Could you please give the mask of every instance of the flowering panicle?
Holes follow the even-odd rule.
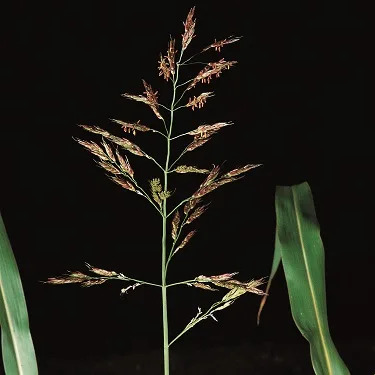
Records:
[[[186,90],[189,90],[195,87],[197,83],[201,82],[203,83],[207,83],[209,84],[211,80],[214,76],[217,78],[219,77],[223,70],[228,69],[237,63],[237,61],[226,61],[222,59],[217,62],[209,63],[208,64],[205,68],[198,73],[198,74],[189,85]]]
[[[214,48],[216,52],[217,51],[220,52],[222,47],[225,45],[233,43],[238,41],[242,38],[240,37],[234,37],[232,36],[219,41],[218,40],[217,42],[215,38],[215,42],[211,44],[202,50],[202,52],[204,52],[212,48]]]
[[[200,108],[199,109],[203,107],[207,100],[207,98],[214,96],[213,92],[205,92],[196,97],[195,95],[193,98],[189,98],[189,101],[187,105],[186,103],[186,107],[191,107],[194,112],[195,107],[196,108]]]
[[[184,50],[187,48],[191,41],[195,36],[194,34],[196,21],[197,20],[193,19],[194,15],[195,7],[194,7],[190,9],[190,10],[186,20],[184,23],[185,31],[183,35],[182,36],[182,50]]]
[[[162,284],[156,284],[131,278],[121,273],[91,266],[87,263],[88,275],[79,271],[69,272],[63,276],[49,278],[45,283],[54,284],[78,284],[85,288],[102,284],[111,279],[131,283],[121,290],[120,295],[124,295],[130,290],[142,285],[162,287],[163,311],[164,318],[167,307],[165,291],[168,286],[183,284],[210,291],[217,291],[221,288],[228,289],[222,299],[215,303],[204,313],[198,306],[198,312],[181,333],[170,343],[164,329],[164,346],[168,347],[185,332],[204,319],[211,318],[217,321],[213,313],[228,307],[243,294],[248,293],[267,295],[257,287],[263,284],[263,279],[243,282],[233,278],[237,272],[208,276],[201,275],[192,280],[183,281],[171,284],[166,283],[168,263],[176,252],[184,248],[195,234],[197,230],[192,230],[183,237],[181,235],[185,225],[189,225],[199,218],[206,211],[209,204],[202,205],[203,197],[223,185],[241,179],[244,173],[261,165],[259,164],[248,164],[223,174],[220,166],[214,164],[210,170],[188,165],[174,166],[183,155],[200,147],[210,140],[212,136],[233,122],[219,122],[209,125],[203,124],[188,132],[173,136],[174,112],[182,108],[201,109],[214,94],[213,92],[203,92],[198,95],[191,94],[184,103],[182,100],[187,91],[195,88],[198,83],[207,83],[235,65],[238,61],[228,61],[223,58],[215,62],[204,63],[202,70],[193,78],[181,83],[178,78],[180,68],[186,65],[195,63],[190,61],[202,52],[212,49],[218,52],[226,45],[237,42],[241,37],[231,36],[221,40],[215,41],[193,56],[182,61],[183,54],[195,36],[196,21],[193,6],[190,10],[184,23],[184,31],[181,42],[181,56],[177,59],[176,40],[170,37],[166,53],[160,55],[158,65],[159,75],[167,81],[172,80],[173,86],[173,98],[169,108],[158,102],[158,91],[154,90],[146,81],[142,80],[144,91],[141,95],[121,94],[125,98],[144,103],[151,108],[155,116],[162,121],[165,129],[161,132],[142,124],[140,119],[136,122],[127,122],[115,119],[109,120],[119,125],[125,133],[131,133],[135,136],[137,132],[157,132],[167,140],[167,154],[164,167],[155,159],[147,154],[137,145],[126,138],[114,135],[96,126],[80,125],[83,129],[102,137],[101,143],[77,139],[76,141],[98,158],[97,164],[107,172],[107,177],[123,188],[134,192],[146,198],[162,216],[164,230],[170,215],[174,213],[171,223],[171,236],[173,242],[168,252],[165,240],[162,246]],[[173,194],[167,190],[169,172],[184,173],[198,173],[206,175],[197,190],[188,198],[180,202],[167,214],[165,200]],[[145,157],[153,161],[164,173],[164,182],[159,178],[149,179],[149,192],[145,191],[134,178],[134,173],[127,156],[120,153],[121,148],[137,156]],[[171,141],[185,135],[193,136],[192,140],[176,159],[170,163],[171,149]],[[161,108],[169,111],[170,121],[165,121],[160,112]],[[168,323],[163,318],[163,325]]]

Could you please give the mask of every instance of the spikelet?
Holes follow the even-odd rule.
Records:
[[[115,176],[108,176],[110,179],[122,187],[128,190],[136,192],[137,191],[135,187],[128,181],[123,178]]]
[[[189,98],[189,101],[187,105],[186,103],[186,107],[191,107],[194,112],[195,107],[196,108],[202,108],[206,102],[208,98],[214,96],[213,93],[214,92],[205,92],[196,97],[195,95],[193,98]]]
[[[200,217],[206,210],[208,206],[208,204],[197,208],[196,208],[188,218],[186,221],[186,224],[190,224],[191,223],[196,219]]]
[[[202,83],[208,83],[208,85],[213,77],[214,77],[218,78],[224,69],[225,70],[230,69],[230,66],[231,67],[237,63],[237,61],[226,61],[222,59],[217,62],[210,63],[202,70],[198,73],[198,74],[189,85],[186,90],[189,90],[195,87],[197,83],[201,82]]]
[[[192,286],[206,290],[213,291],[217,291],[220,289],[212,288],[210,285],[206,284],[200,283],[196,282],[198,283],[193,283],[191,284]]]
[[[115,119],[110,119],[111,121],[120,125],[124,131],[125,132],[130,132],[132,131],[134,136],[136,133],[134,132],[138,131],[142,132],[146,132],[150,131],[154,132],[156,131],[144,125],[140,124],[140,120],[135,123],[130,123]]]
[[[88,141],[77,139],[74,140],[77,141],[77,142],[88,150],[93,154],[96,156],[98,156],[101,160],[105,161],[109,160],[108,157],[101,147],[99,145],[92,141]]]
[[[159,178],[155,178],[149,181],[152,195],[153,198],[155,202],[159,204],[160,207],[162,202],[159,195],[162,191],[162,186]]]
[[[192,151],[197,148],[201,146],[206,143],[206,142],[210,140],[210,138],[203,138],[201,139],[196,139],[187,146],[186,151]]]
[[[262,165],[263,164],[248,164],[244,166],[243,167],[237,168],[223,175],[222,174],[222,178],[230,178],[246,172],[250,170],[258,167]]]
[[[190,240],[194,235],[196,232],[196,230],[192,230],[194,231],[190,231],[183,240],[179,246],[175,249],[174,254],[185,246]]]
[[[196,21],[197,20],[193,19],[194,15],[195,7],[192,7],[189,12],[186,20],[184,23],[185,31],[183,35],[182,36],[182,50],[184,50],[187,48],[191,41],[195,36],[194,34],[195,30],[195,25]]]
[[[113,276],[117,276],[118,274],[118,273],[114,271],[110,271],[94,267],[87,263],[85,263],[89,270],[94,273],[99,275],[109,277]]]
[[[179,173],[196,173],[205,174],[209,173],[209,170],[205,169],[200,169],[194,166],[180,165],[174,169],[174,172]]]
[[[172,221],[172,228],[171,235],[174,241],[175,239],[176,241],[180,222],[180,215],[178,210],[176,210],[174,217]]]
[[[233,43],[238,41],[242,38],[240,37],[235,37],[231,36],[229,37],[219,41],[216,41],[216,38],[215,41],[215,42],[211,44],[202,50],[202,52],[204,52],[212,48],[216,49],[214,50],[220,52],[222,47],[225,45]]]
[[[129,162],[127,157],[126,156],[126,161],[119,152],[117,148],[116,150],[116,153],[117,159],[123,171],[129,175],[133,178],[134,178],[134,172]]]

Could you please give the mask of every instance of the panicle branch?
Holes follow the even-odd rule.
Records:
[[[205,92],[196,97],[195,95],[193,98],[189,98],[189,101],[187,105],[186,103],[186,107],[192,107],[190,108],[194,111],[195,108],[202,108],[206,102],[208,98],[214,96],[213,92]]]
[[[150,84],[149,84],[144,80],[142,80],[145,90],[144,94],[147,96],[140,95],[136,95],[125,93],[121,95],[129,99],[142,102],[150,106],[157,118],[163,120],[163,118],[160,113],[159,110],[159,106],[157,98],[157,93],[159,92],[154,92]]]
[[[134,136],[135,134],[136,136],[136,131],[144,132],[153,131],[151,132],[156,132],[155,130],[148,127],[144,125],[140,124],[140,120],[135,123],[130,123],[115,119],[110,119],[111,121],[120,125],[124,131],[125,132],[132,132]]]
[[[146,155],[141,149],[141,148],[132,142],[125,138],[118,137],[111,134],[107,131],[96,126],[78,125],[87,131],[97,134],[99,134],[128,151],[136,155],[141,156],[146,156]]]
[[[215,42],[206,47],[201,51],[204,52],[212,48],[216,49],[214,50],[220,52],[224,45],[230,44],[238,41],[242,38],[241,37],[237,37],[231,36],[229,37],[219,41],[216,41],[216,38],[215,41]]]
[[[208,83],[208,85],[213,77],[214,77],[218,78],[222,72],[222,71],[226,69],[228,70],[229,69],[237,63],[237,61],[225,61],[225,59],[222,59],[217,62],[208,63],[206,67],[198,73],[198,74],[189,85],[186,90],[189,90],[195,87],[197,83],[201,82],[204,83]]]
[[[180,173],[197,173],[204,174],[209,173],[209,170],[207,169],[200,169],[194,166],[180,165],[173,170],[173,172]]]

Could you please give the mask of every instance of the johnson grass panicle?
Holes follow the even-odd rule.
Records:
[[[96,157],[98,165],[103,168],[109,178],[125,189],[133,192],[146,199],[160,215],[162,223],[161,244],[161,282],[155,283],[136,279],[119,272],[100,269],[87,264],[88,274],[78,271],[70,272],[63,276],[47,279],[46,284],[64,284],[75,283],[87,288],[113,280],[119,280],[127,285],[121,289],[121,295],[141,285],[155,286],[161,289],[163,329],[164,374],[169,375],[169,348],[179,338],[198,323],[208,318],[216,320],[215,313],[230,306],[241,296],[247,293],[264,294],[258,287],[264,283],[263,279],[244,282],[234,279],[236,272],[221,274],[207,277],[202,275],[185,280],[167,284],[167,271],[173,257],[191,241],[197,230],[187,228],[207,210],[209,204],[201,204],[207,195],[225,184],[236,181],[243,177],[245,173],[259,166],[259,164],[250,164],[222,173],[220,165],[214,165],[210,170],[205,167],[177,163],[187,154],[204,145],[217,133],[228,126],[232,126],[233,122],[216,122],[212,124],[200,124],[194,129],[184,133],[175,133],[175,125],[177,112],[184,109],[201,110],[207,102],[215,96],[213,91],[205,91],[187,95],[191,92],[219,77],[226,71],[236,65],[238,61],[228,61],[221,57],[212,62],[197,62],[204,65],[203,69],[198,70],[196,75],[185,80],[181,80],[183,68],[193,63],[196,57],[210,50],[220,53],[225,46],[239,41],[239,37],[231,37],[214,42],[190,57],[185,58],[185,53],[195,37],[195,8],[191,8],[184,24],[184,31],[178,48],[175,39],[170,39],[166,54],[160,54],[158,65],[159,76],[171,84],[172,100],[168,105],[159,102],[158,93],[147,81],[143,80],[144,94],[122,94],[125,98],[145,104],[151,109],[155,116],[155,125],[113,119],[109,120],[119,125],[128,137],[135,136],[137,132],[152,132],[163,138],[166,156],[163,162],[157,160],[128,138],[116,136],[96,126],[80,125],[84,130],[101,137],[101,142],[77,139],[76,141]],[[198,308],[198,313],[174,339],[169,338],[168,321],[167,289],[179,285],[190,286],[210,291],[217,291],[221,288],[230,290],[218,301],[205,312]],[[168,177],[171,173],[189,173],[206,174],[205,178],[193,194],[170,209],[167,203],[171,194]],[[148,186],[141,186],[138,181],[127,155],[145,157],[155,164],[160,170],[160,176],[149,176]],[[187,139],[186,145],[175,160],[171,160],[171,150],[175,140],[183,137]]]

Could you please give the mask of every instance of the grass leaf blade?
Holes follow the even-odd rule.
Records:
[[[257,325],[261,324],[260,323],[260,316],[261,314],[269,294],[269,292],[271,285],[273,279],[277,271],[281,261],[281,253],[280,248],[279,246],[275,246],[273,260],[270,277],[269,277],[266,288],[265,293],[266,293],[262,298],[258,311],[257,318]],[[276,240],[277,242],[277,237]]]
[[[37,375],[38,373],[36,358],[33,344],[29,328],[28,314],[20,276],[15,258],[8,238],[3,220],[0,213],[0,318],[2,351],[4,368],[7,375]]]
[[[314,370],[317,375],[337,375],[350,374],[348,370],[338,353],[329,332],[326,302],[324,249],[320,234],[320,230],[315,211],[313,197],[309,186],[307,182],[289,187],[280,186],[276,187],[276,216],[277,220],[276,231],[276,247],[280,247],[281,256],[286,279],[293,318],[302,335],[309,341],[311,358]]]

